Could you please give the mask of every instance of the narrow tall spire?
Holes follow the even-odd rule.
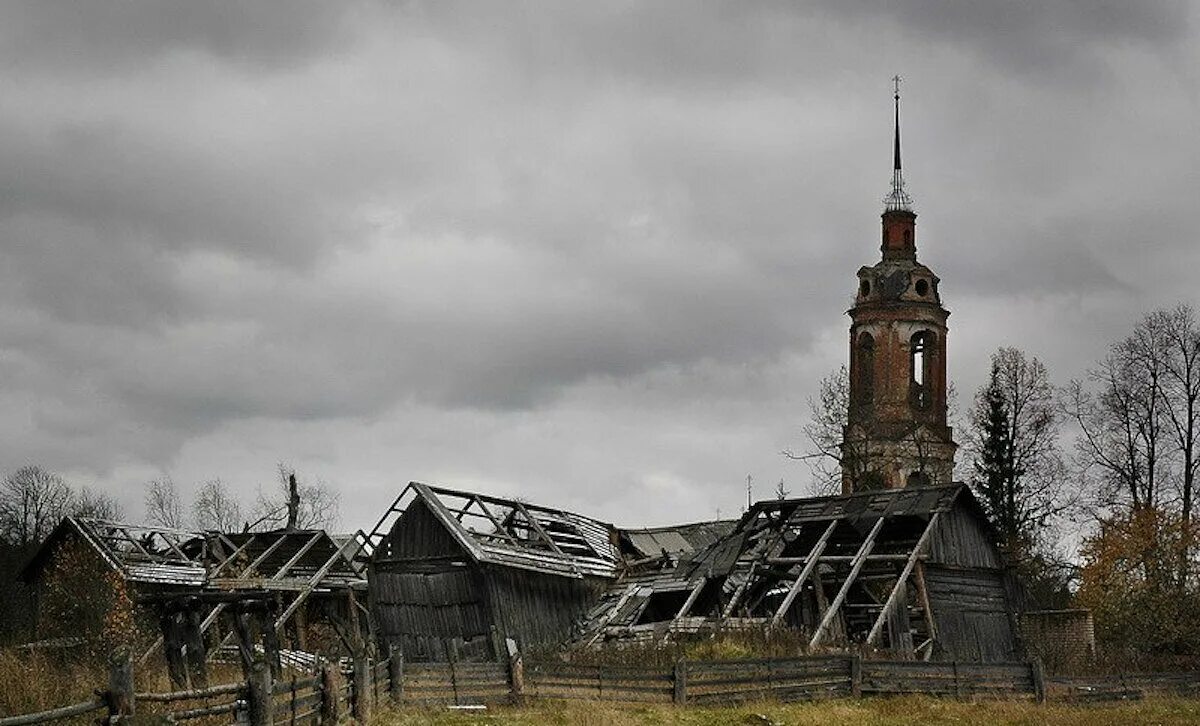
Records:
[[[898,75],[893,77],[895,91],[894,95],[895,107],[895,122],[894,145],[894,171],[899,172],[902,167],[901,162],[900,139],[899,108],[899,88],[900,76]]]
[[[892,189],[884,199],[885,211],[911,211],[912,203],[911,198],[904,189],[901,162],[899,110],[900,95],[899,90],[901,76],[897,75],[892,78],[894,85],[895,122],[894,137],[894,162],[892,184]]]

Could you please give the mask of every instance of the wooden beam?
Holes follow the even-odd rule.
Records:
[[[285,610],[276,620],[273,626],[275,630],[279,630],[307,598],[313,590],[324,578],[338,560],[342,559],[343,552],[355,541],[352,537],[346,541],[318,570],[308,582],[306,586],[288,606]]]
[[[685,616],[690,609],[694,604],[700,593],[707,581],[707,578],[702,578],[692,590],[687,598],[673,619],[677,620]]]
[[[303,557],[324,535],[324,531],[318,531],[269,579],[278,579],[284,577],[288,571],[298,563]],[[290,535],[285,534],[281,537],[286,537]]]
[[[501,523],[486,506],[482,500],[477,495],[473,495],[473,501],[477,503],[483,512],[496,528],[496,531],[503,537],[513,544],[517,544],[516,540],[506,531]]]
[[[885,515],[878,518],[857,553],[849,574],[834,599],[809,643],[809,649],[815,648],[820,643],[833,619],[838,614],[851,586],[854,582],[865,561],[866,556],[870,554],[877,536],[886,518]]]
[[[933,647],[937,640],[937,630],[928,595],[924,574],[924,566],[922,562],[917,562],[914,573],[914,583],[917,589],[917,595],[922,608],[928,632],[928,644],[927,649],[923,656],[923,660],[929,661],[933,652]]]
[[[744,594],[753,578],[756,566],[756,563],[752,562],[749,567],[744,580],[737,587],[722,612],[722,617],[727,618],[731,616],[741,598]]]
[[[898,578],[888,597],[885,601],[884,606],[869,632],[866,642],[869,645],[874,645],[880,636],[884,624],[887,619],[892,608],[896,607],[899,600],[898,596],[914,568],[926,544],[938,521],[940,513],[936,511],[930,518],[920,537],[910,553]]]
[[[771,620],[771,626],[778,625],[792,605],[820,558],[840,520],[831,521],[805,559],[803,567]]]

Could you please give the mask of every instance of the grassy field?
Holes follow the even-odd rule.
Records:
[[[760,703],[722,708],[623,705],[595,702],[547,702],[524,708],[507,707],[478,712],[451,711],[446,709],[412,709],[380,711],[371,722],[378,725],[463,726],[482,724],[505,726],[575,725],[584,726],[631,726],[645,724],[672,726],[762,725],[813,726],[897,726],[911,724],[1050,724],[1054,726],[1104,726],[1108,724],[1200,724],[1200,701],[1166,698],[1151,698],[1141,701],[1095,705],[1041,704],[1010,702],[969,703],[922,697],[902,697],[792,704]]]

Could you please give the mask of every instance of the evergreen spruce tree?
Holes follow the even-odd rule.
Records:
[[[985,509],[1010,551],[1020,547],[1025,535],[1026,515],[1024,511],[1022,494],[1019,490],[1022,472],[1016,466],[1011,423],[1007,404],[999,383],[999,369],[994,363],[989,384],[985,392],[982,410],[976,412],[980,419],[977,423],[982,433],[982,445],[974,464],[975,474],[974,487]]]

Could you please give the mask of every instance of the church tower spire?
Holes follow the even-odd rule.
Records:
[[[916,260],[915,213],[904,185],[901,162],[899,115],[899,76],[895,76],[894,85],[895,120],[891,192],[883,199],[881,261],[858,271],[859,284],[854,306],[850,310],[850,403],[842,441],[843,489],[846,493],[864,489],[946,483],[952,479],[956,447],[947,420],[946,340],[948,312],[941,304],[937,275]]]

